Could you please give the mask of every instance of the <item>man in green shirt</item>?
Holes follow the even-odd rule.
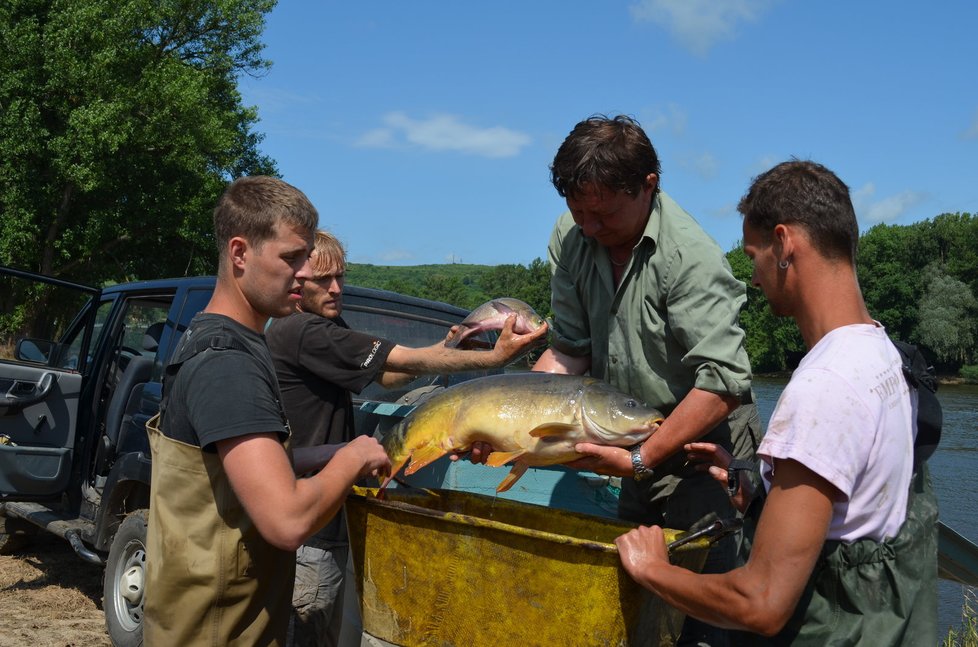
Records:
[[[551,170],[552,183],[570,208],[555,224],[548,250],[552,271],[553,339],[533,370],[596,376],[660,409],[668,417],[647,441],[631,450],[583,443],[576,448],[589,457],[574,462],[575,467],[623,477],[619,516],[632,521],[680,529],[738,514],[708,474],[685,464],[684,444],[704,438],[729,450],[735,457],[752,459],[762,431],[750,392],[751,372],[738,317],[746,298],[744,284],[734,277],[721,249],[688,213],[659,188],[660,165],[655,150],[639,124],[630,118],[597,116],[578,123],[556,153]],[[728,634],[690,618],[679,644],[727,644]],[[715,544],[704,571],[725,572],[737,564],[737,540],[733,537]]]

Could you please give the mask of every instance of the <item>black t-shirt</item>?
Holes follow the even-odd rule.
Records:
[[[263,336],[223,315],[198,313],[191,322],[171,360],[169,371],[178,362],[182,362],[173,378],[168,374],[164,382],[165,396],[162,432],[169,438],[215,452],[215,441],[255,433],[278,433],[283,441],[289,436],[288,424],[284,419],[271,359]],[[192,348],[203,339],[210,346],[194,355]],[[209,340],[222,340],[212,344]]]
[[[341,318],[331,319],[308,313],[297,313],[272,322],[266,331],[266,336],[281,390],[285,410],[291,423],[293,447],[306,447],[326,443],[332,444],[352,440],[355,436],[351,392],[358,393],[377,378],[395,344],[385,339],[351,330]]]

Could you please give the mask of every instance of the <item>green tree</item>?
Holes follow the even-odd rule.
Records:
[[[978,301],[968,286],[960,280],[939,272],[929,283],[919,306],[919,339],[925,346],[933,351],[939,360],[958,367],[969,362],[976,357],[976,342],[978,342]]]
[[[551,315],[550,272],[549,264],[538,257],[527,266],[515,264],[493,266],[482,278],[480,285],[489,298],[508,297],[520,299],[530,305],[540,316],[547,317]]]
[[[747,285],[747,299],[740,315],[740,324],[745,332],[745,347],[754,372],[783,371],[792,368],[793,361],[804,349],[803,341],[793,319],[786,317],[777,317],[771,310],[768,303],[761,290],[751,284],[753,265],[739,242],[726,256],[735,277]]]
[[[212,272],[216,264],[209,213],[228,179],[244,174],[277,173],[273,162],[257,150],[262,137],[252,130],[257,118],[256,109],[243,106],[236,85],[239,74],[261,74],[270,64],[261,58],[260,34],[275,0],[8,0],[0,6],[0,199],[0,263],[91,283]]]
[[[918,314],[917,305],[923,292],[924,284],[921,275],[921,259],[930,258],[929,254],[921,249],[928,237],[912,227],[880,224],[873,227],[860,238],[857,262],[857,270],[861,289],[870,315],[885,325],[890,336],[907,341],[914,341]]]

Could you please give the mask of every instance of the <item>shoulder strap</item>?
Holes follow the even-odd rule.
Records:
[[[937,448],[941,436],[943,421],[942,409],[936,394],[938,385],[935,372],[917,346],[909,343],[890,339],[900,354],[903,374],[909,386],[918,392],[918,403],[916,420],[917,424],[917,434],[914,444],[914,464],[918,465],[929,458]]]
[[[190,340],[179,348],[177,353],[167,365],[164,371],[162,394],[160,408],[160,415],[164,414],[168,398],[166,386],[168,380],[176,376],[181,366],[194,357],[208,350],[220,351],[235,350],[251,354],[250,350],[246,344],[227,332],[195,338]],[[279,395],[276,388],[275,398],[284,424],[288,429],[288,421]],[[263,363],[259,362],[265,372],[270,384],[277,385],[277,378],[272,370]]]

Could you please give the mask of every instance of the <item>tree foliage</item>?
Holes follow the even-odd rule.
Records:
[[[9,0],[0,7],[0,185],[0,263],[90,283],[213,272],[215,259],[210,213],[227,180],[243,174],[276,173],[274,163],[257,149],[262,137],[252,130],[257,118],[255,109],[243,106],[236,85],[239,74],[261,74],[270,64],[261,58],[260,34],[275,0]]]
[[[976,341],[978,341],[978,302],[968,285],[953,277],[940,273],[930,280],[919,306],[919,340],[934,352],[938,360],[960,366],[969,362],[975,358]]]
[[[793,319],[777,316],[772,312],[766,299],[760,289],[752,285],[751,277],[753,270],[752,262],[743,250],[739,244],[726,255],[735,277],[747,285],[747,299],[740,315],[740,324],[746,333],[745,346],[753,368],[758,371],[783,371],[794,367],[792,359],[798,356],[804,347],[800,333]]]
[[[482,278],[482,288],[489,298],[510,297],[520,299],[529,304],[539,314],[544,317],[551,317],[550,284],[550,268],[548,263],[538,257],[527,266],[518,265],[502,265],[496,266]]]

